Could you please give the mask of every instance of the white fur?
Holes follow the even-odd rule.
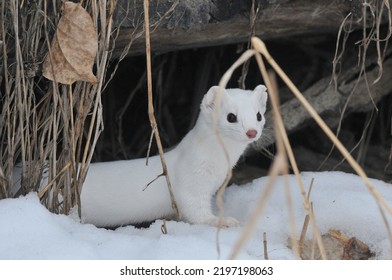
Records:
[[[94,224],[98,226],[117,226],[148,221],[168,217],[173,217],[174,213],[171,203],[165,178],[161,177],[146,187],[148,183],[154,180],[162,171],[160,160],[158,156],[150,157],[148,167],[144,159],[92,164],[82,189],[81,197],[82,217],[84,222]],[[226,177],[228,168],[223,149],[219,143],[213,128],[213,115],[217,109],[217,98],[218,87],[212,87],[205,96],[202,102],[199,116],[195,126],[174,149],[165,154],[168,170],[177,204],[183,220],[192,223],[202,223],[216,226],[219,220],[212,212],[212,198]],[[218,129],[227,149],[230,160],[230,169],[234,166],[249,143],[255,141],[260,137],[265,123],[264,114],[266,109],[267,95],[265,86],[260,85],[253,91],[248,91],[237,89],[231,89],[223,90],[220,111],[217,121]],[[223,226],[235,226],[239,223],[233,218],[228,217],[223,219]],[[237,122],[233,123],[228,122],[227,116],[230,112],[237,116]],[[256,136],[250,140],[246,133],[250,130],[258,131]],[[257,121],[257,112],[262,114],[262,121]]]

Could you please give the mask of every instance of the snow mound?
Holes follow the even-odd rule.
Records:
[[[170,221],[166,222],[167,234],[161,232],[162,221],[157,221],[146,229],[138,229],[132,226],[119,228],[114,231],[100,228],[87,224],[81,224],[75,212],[68,216],[53,214],[41,205],[35,192],[16,199],[0,199],[0,259],[217,259],[216,240],[216,228],[204,225],[192,225],[182,222]],[[340,230],[348,236],[354,236],[367,244],[376,255],[376,259],[392,259],[391,247],[386,226],[383,220],[377,203],[358,176],[339,172],[328,172],[314,173],[308,172],[301,174],[305,186],[309,186],[312,178],[315,179],[310,199],[313,203],[317,224],[322,234],[332,230]],[[295,259],[295,254],[288,247],[288,240],[290,236],[290,216],[295,216],[294,221],[298,238],[306,214],[299,189],[293,176],[288,176],[289,186],[293,208],[288,208],[285,194],[287,190],[283,177],[279,178],[269,198],[257,227],[241,252],[239,259],[263,259],[263,231],[267,234],[269,259]],[[245,185],[229,187],[225,194],[224,212],[246,224],[247,219],[254,209],[258,199],[265,187],[266,176]],[[234,245],[244,230],[244,227],[222,229],[219,234],[221,258],[227,258],[231,252]],[[392,185],[376,180],[371,180],[377,190],[390,206],[392,205]],[[385,212],[388,223],[392,224],[392,216]],[[312,239],[311,226],[306,234]]]

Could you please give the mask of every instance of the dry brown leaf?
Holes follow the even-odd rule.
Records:
[[[97,79],[92,72],[92,68],[98,47],[97,34],[91,17],[80,4],[71,2],[64,2],[63,14],[58,24],[57,29],[51,44],[51,55],[47,54],[43,67],[43,75],[47,78],[54,81],[65,84],[71,84],[76,81],[86,81],[92,83],[96,83]]]
[[[362,241],[355,237],[348,237],[342,232],[338,230],[331,230],[322,236],[323,243],[328,257],[328,259],[337,260],[365,260],[370,259],[374,257],[374,253],[370,251],[369,247]],[[305,240],[304,244],[302,249],[301,258],[306,260],[315,259],[322,259],[318,248],[314,241],[315,240]]]

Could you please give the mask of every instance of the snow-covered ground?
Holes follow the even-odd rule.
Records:
[[[24,197],[0,200],[0,259],[212,259],[217,259],[216,228],[204,225],[192,225],[182,222],[170,221],[166,223],[168,234],[163,234],[161,230],[162,221],[157,221],[146,229],[137,229],[131,225],[114,230],[108,230],[80,223],[75,212],[68,216],[52,214],[41,205],[35,192]],[[337,172],[324,172],[322,173],[303,173],[302,176],[305,186],[309,186],[311,179],[315,179],[311,195],[318,227],[323,234],[332,229],[341,231],[350,237],[354,236],[367,244],[376,254],[375,259],[392,259],[391,247],[386,227],[374,198],[371,195],[360,178],[354,175]],[[284,181],[280,178],[275,186],[257,227],[239,255],[239,259],[263,259],[263,231],[267,234],[269,259],[295,259],[293,251],[287,247],[290,234],[290,222],[286,198]],[[232,216],[245,223],[247,219],[254,209],[257,201],[265,186],[266,178],[260,178],[247,185],[229,187],[225,194],[225,214]],[[301,194],[293,176],[289,176],[290,186],[297,235],[299,235],[306,213],[303,206]],[[221,229],[220,236],[221,259],[227,258],[245,227]],[[376,180],[371,180],[375,187],[388,203],[392,207],[392,185]],[[387,220],[392,226],[392,216],[386,213]],[[307,234],[312,237],[310,226]]]

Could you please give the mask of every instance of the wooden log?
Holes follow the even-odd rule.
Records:
[[[354,16],[358,14],[358,6],[361,1],[346,1],[300,0],[296,1],[284,0],[256,0],[252,8],[252,1],[234,0],[229,1],[223,0],[164,0],[150,0],[150,21],[152,28],[151,39],[152,51],[161,53],[174,50],[246,42],[249,38],[253,26],[255,34],[264,40],[291,36],[332,32],[336,33],[341,23],[350,11]],[[143,54],[145,46],[144,40],[142,0],[127,1],[119,0],[115,12],[114,26],[120,28],[114,47],[114,57],[120,56],[126,46],[130,47],[122,55],[136,55]],[[250,16],[253,8],[254,16]]]

